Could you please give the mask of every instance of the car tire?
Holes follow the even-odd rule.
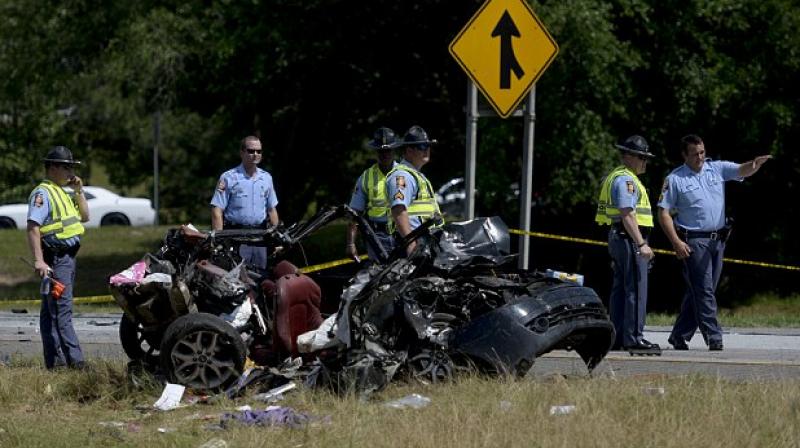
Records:
[[[120,322],[119,333],[120,341],[123,349],[126,354],[131,360],[144,362],[147,366],[157,366],[159,362],[159,354],[160,338],[157,338],[152,335],[147,335],[143,332],[141,324],[133,321],[126,316],[123,316]]]
[[[193,313],[179,317],[167,327],[160,349],[160,361],[163,370],[171,382],[184,385],[197,390],[218,391],[233,383],[240,375],[243,370],[246,354],[246,347],[239,333],[230,325],[217,316],[204,313]]]
[[[17,227],[15,223],[11,218],[7,217],[0,217],[0,229],[14,229]]]
[[[127,216],[121,213],[115,212],[114,213],[110,213],[102,217],[100,225],[103,226],[130,226],[130,221]]]

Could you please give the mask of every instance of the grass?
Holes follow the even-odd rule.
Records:
[[[800,381],[794,380],[757,383],[731,382],[708,376],[671,377],[652,376],[621,379],[593,378],[486,379],[472,376],[453,383],[430,386],[413,383],[393,385],[365,402],[353,397],[340,398],[323,391],[301,390],[288,394],[280,404],[317,417],[329,417],[329,423],[318,423],[296,429],[233,426],[219,432],[206,429],[209,424],[218,423],[220,415],[246,403],[260,410],[266,405],[246,398],[209,405],[194,405],[164,413],[136,409],[156,401],[161,389],[154,382],[138,389],[126,382],[123,364],[111,362],[92,364],[91,372],[45,372],[34,362],[14,361],[11,367],[0,367],[0,447],[101,446],[198,446],[212,439],[223,439],[228,446],[301,447],[311,446],[432,447],[507,446],[515,447],[564,446],[616,447],[621,446],[658,446],[662,447],[795,446],[800,437]],[[390,410],[381,403],[416,392],[431,399],[431,404],[421,409]],[[558,405],[575,405],[575,411],[567,415],[550,415],[550,407]],[[664,389],[664,395],[646,393],[656,386]],[[172,432],[160,433],[157,428],[169,428]]]
[[[788,297],[781,297],[770,293],[754,296],[749,302],[732,308],[721,308],[718,313],[718,317],[723,328],[730,327],[760,327],[795,328],[800,327],[800,295],[795,295]],[[674,324],[676,315],[664,313],[649,313],[647,317],[647,325],[670,326]]]

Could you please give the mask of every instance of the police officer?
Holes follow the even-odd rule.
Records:
[[[30,194],[27,218],[27,239],[34,261],[34,267],[38,275],[43,278],[48,277],[63,284],[64,288],[57,300],[51,292],[43,296],[40,317],[40,328],[46,369],[67,366],[80,369],[85,367],[84,357],[72,321],[73,288],[76,266],[76,258],[84,228],[81,223],[89,220],[89,209],[84,195],[82,179],[74,175],[74,166],[82,163],[73,159],[71,151],[63,146],[56,146],[49,151],[44,159],[46,178]],[[64,190],[64,186],[72,187],[74,194],[70,195]]]
[[[377,162],[363,172],[357,180],[349,206],[359,212],[366,212],[367,221],[373,229],[381,244],[390,253],[394,246],[394,239],[388,232],[388,203],[386,194],[386,175],[396,166],[394,151],[399,145],[396,135],[392,129],[385,127],[381,127],[374,132],[372,140],[367,143],[368,147],[377,151],[378,158]],[[346,255],[358,261],[358,255],[355,243],[355,238],[357,227],[353,221],[348,228],[347,236]],[[368,255],[371,260],[376,261],[378,257],[371,246],[367,245]]]
[[[659,221],[674,249],[677,257],[683,264],[683,274],[686,290],[679,313],[668,341],[677,350],[688,350],[688,344],[698,327],[709,349],[715,351],[723,350],[722,331],[717,318],[717,306],[715,293],[721,274],[725,245],[730,229],[726,226],[724,181],[741,180],[754,174],[772,156],[763,155],[742,164],[726,161],[712,161],[706,158],[706,151],[702,139],[696,135],[687,135],[681,139],[681,151],[685,163],[671,172],[665,180],[659,202]]]
[[[391,207],[389,214],[389,232],[400,238],[404,237],[427,220],[433,219],[435,215],[441,215],[431,183],[420,171],[422,167],[430,161],[430,155],[431,147],[438,141],[430,139],[424,129],[419,126],[413,126],[405,133],[401,146],[403,146],[403,159],[387,176],[386,184],[387,194]],[[416,246],[416,242],[412,242],[406,249],[408,254],[412,253]]]
[[[634,134],[617,147],[621,152],[622,164],[613,169],[604,179],[600,192],[595,220],[599,225],[610,225],[608,237],[609,251],[612,260],[613,282],[609,304],[611,319],[616,331],[616,340],[613,348],[660,353],[660,347],[644,339],[643,334],[646,314],[648,266],[654,254],[648,243],[647,237],[653,226],[653,216],[647,192],[638,176],[646,171],[647,161],[653,157],[645,138]]]
[[[241,165],[222,173],[210,203],[213,230],[230,229],[265,229],[267,219],[272,226],[279,224],[279,217],[276,207],[278,203],[271,175],[257,166],[262,160],[262,142],[255,136],[247,136],[241,141],[240,148]],[[239,252],[244,262],[265,271],[267,263],[267,252],[265,247],[257,247],[242,245]]]

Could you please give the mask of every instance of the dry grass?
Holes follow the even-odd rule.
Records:
[[[219,421],[219,414],[244,404],[262,408],[266,405],[244,398],[212,405],[196,405],[164,413],[135,410],[136,405],[154,403],[160,391],[156,385],[137,390],[126,383],[122,364],[106,363],[92,364],[92,372],[43,372],[35,362],[16,363],[11,367],[0,367],[0,447],[27,446],[198,446],[215,437],[227,441],[228,446],[303,447],[363,446],[386,447],[559,446],[625,447],[630,446],[683,447],[687,446],[730,447],[796,446],[800,440],[800,390],[798,381],[755,383],[728,382],[714,377],[667,377],[655,376],[621,379],[555,378],[532,380],[466,378],[454,384],[427,386],[416,384],[394,385],[366,402],[353,397],[339,398],[320,391],[303,390],[289,394],[281,404],[319,417],[330,416],[330,424],[314,424],[300,429],[235,427],[213,432],[204,427]],[[432,404],[422,409],[395,410],[382,406],[382,402],[416,392],[431,398]],[[577,409],[569,415],[550,416],[550,406],[572,404]],[[664,387],[664,395],[646,393],[652,387]],[[100,422],[122,422],[122,428],[102,426]],[[156,431],[161,426],[175,431],[163,434]],[[197,417],[211,416],[209,421]]]

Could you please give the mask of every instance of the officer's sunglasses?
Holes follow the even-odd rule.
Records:
[[[430,149],[431,149],[431,145],[427,144],[418,144],[420,145],[416,145],[415,148],[416,149],[420,151],[426,151]]]
[[[247,147],[246,152],[251,155],[256,154],[261,154],[263,150],[259,149],[254,149],[248,148]]]
[[[73,166],[72,164],[58,163],[57,163],[53,165],[60,168],[71,170],[75,168]]]

